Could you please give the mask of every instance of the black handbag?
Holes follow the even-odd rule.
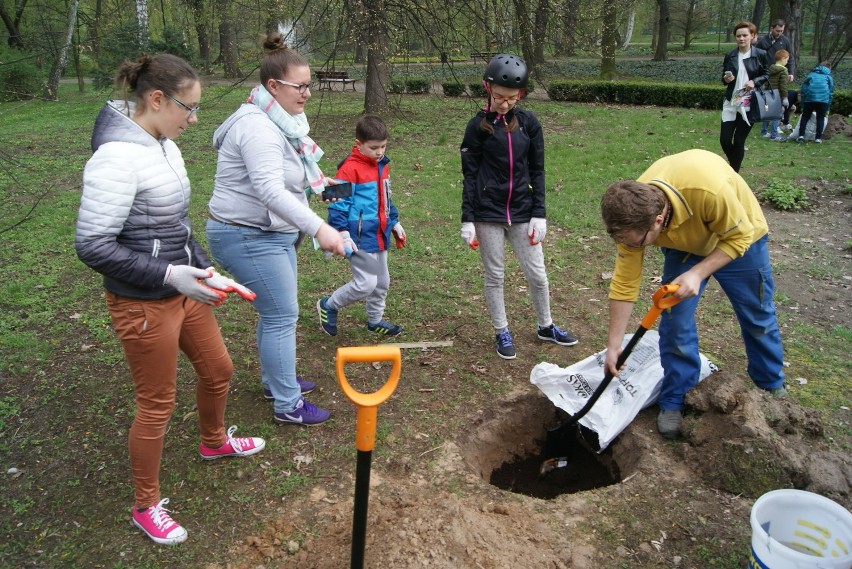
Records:
[[[781,120],[783,116],[782,98],[778,89],[768,89],[756,88],[751,91],[750,98],[750,114],[753,122],[766,121]]]

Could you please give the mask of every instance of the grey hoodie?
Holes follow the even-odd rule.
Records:
[[[306,179],[304,164],[294,148],[262,110],[253,104],[244,104],[214,132],[213,145],[218,151],[218,156],[213,195],[209,203],[209,211],[214,218],[227,223],[250,226],[268,231],[283,232],[302,232],[313,237],[324,221],[309,208],[305,193]]]
[[[107,290],[128,298],[159,299],[179,294],[175,288],[163,284],[168,264],[190,265],[200,268],[213,266],[208,257],[192,236],[188,215],[190,186],[181,153],[173,141],[166,138],[156,139],[130,118],[135,110],[132,103],[127,107],[123,101],[108,101],[97,117],[92,136],[93,155],[84,168],[83,189],[76,227],[75,246],[78,256],[85,264],[104,275],[104,285]]]

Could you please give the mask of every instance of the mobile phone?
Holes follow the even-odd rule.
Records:
[[[335,185],[326,186],[322,194],[322,199],[325,201],[330,201],[334,199],[346,198],[352,195],[352,186],[350,182],[342,182]]]
[[[733,76],[733,72],[729,70],[728,70],[723,74],[726,76]]]

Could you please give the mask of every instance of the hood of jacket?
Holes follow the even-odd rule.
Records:
[[[236,122],[243,118],[252,114],[256,114],[265,115],[261,109],[254,104],[244,103],[233,113],[214,131],[213,138],[213,145],[216,150],[220,149],[229,131]]]
[[[159,145],[159,141],[131,118],[136,110],[136,103],[114,100],[109,100],[101,110],[96,119],[93,129],[91,144],[93,152],[97,151],[99,147],[106,143],[118,141],[139,144],[145,146]]]
[[[831,70],[824,66],[816,66],[812,71],[812,73],[814,73],[826,75],[831,75]]]

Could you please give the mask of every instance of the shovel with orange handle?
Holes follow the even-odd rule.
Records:
[[[555,448],[567,433],[569,429],[588,413],[615,376],[607,369],[602,381],[581,409],[562,424],[548,431],[545,446],[545,454],[546,458],[542,463],[540,469],[540,477],[545,476],[557,468],[564,466],[566,458],[547,457],[550,448]],[[653,296],[653,304],[642,320],[639,327],[621,353],[616,364],[616,369],[621,369],[640,340],[649,329],[653,327],[656,321],[663,311],[679,303],[682,299],[672,295],[680,286],[676,284],[668,284],[660,287]]]
[[[357,406],[356,427],[356,441],[357,457],[352,537],[351,556],[351,569],[363,569],[364,560],[372,451],[375,443],[378,406],[389,398],[396,388],[400,377],[401,365],[401,353],[399,347],[378,345],[366,347],[350,347],[338,348],[336,367],[338,382],[342,391]],[[344,370],[346,363],[372,362],[392,362],[390,376],[383,386],[373,393],[363,393],[356,390],[347,381]]]

